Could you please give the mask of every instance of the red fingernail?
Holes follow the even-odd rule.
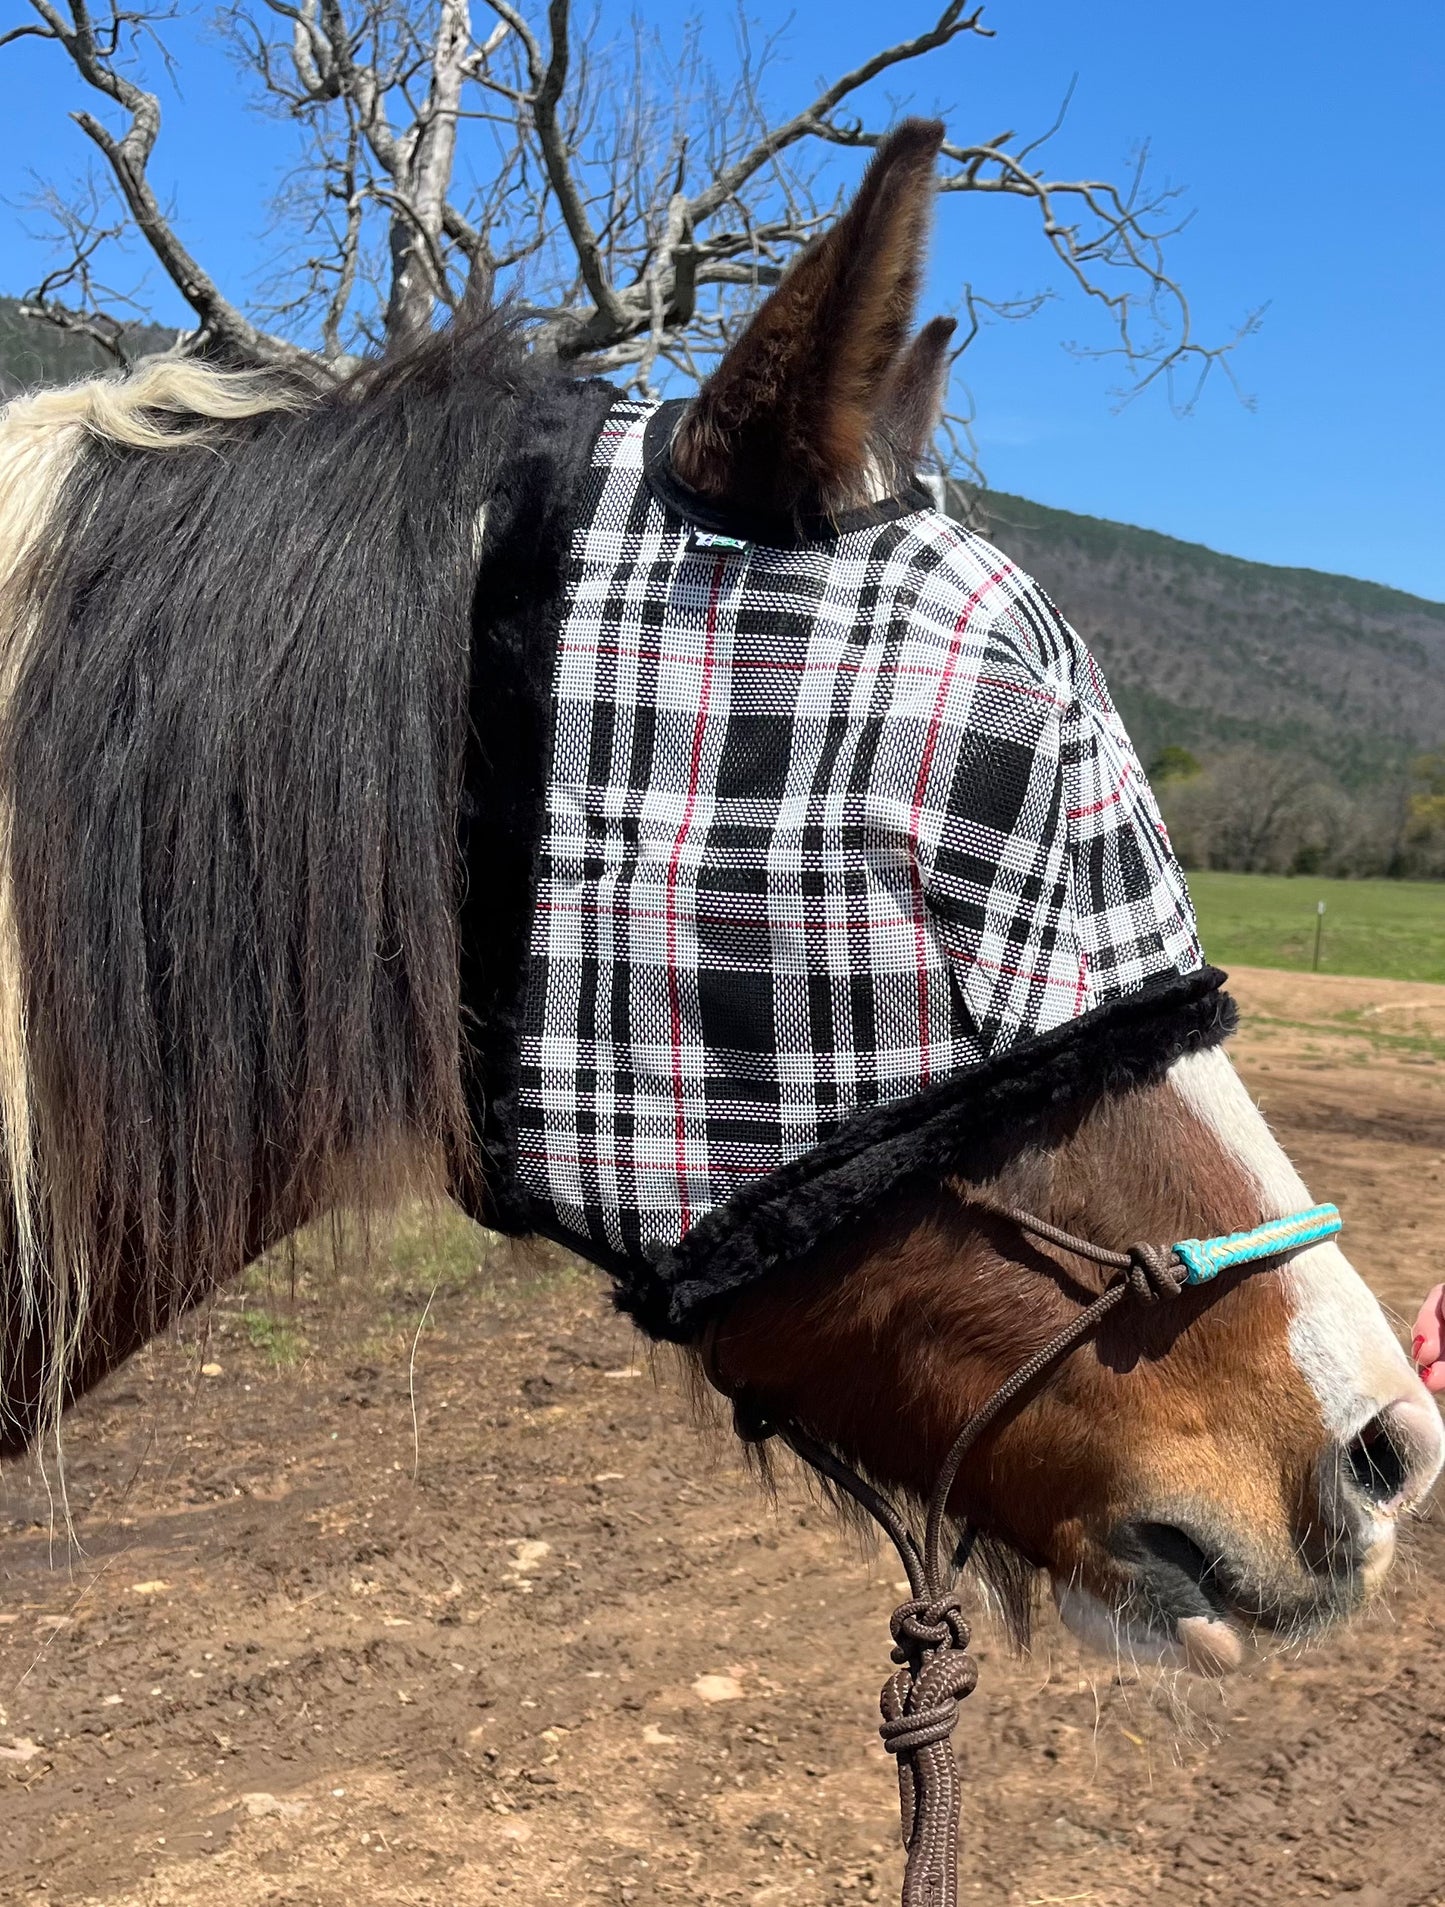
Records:
[[[1425,1339],[1423,1334],[1418,1334],[1413,1338],[1412,1350],[1412,1354],[1418,1362],[1419,1354],[1424,1344]]]

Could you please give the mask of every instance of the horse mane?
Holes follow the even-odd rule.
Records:
[[[537,378],[511,325],[495,317],[438,336],[407,357],[323,390],[300,376],[158,360],[125,381],[101,380],[20,400],[0,417],[0,1107],[10,1207],[0,1299],[0,1416],[4,1416],[6,1347],[40,1339],[46,1416],[59,1413],[86,1337],[151,1330],[359,1179],[469,1154],[458,996],[458,824],[480,523],[522,394]]]

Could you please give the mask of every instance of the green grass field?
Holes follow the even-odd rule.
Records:
[[[1234,964],[1307,971],[1312,967],[1317,902],[1325,901],[1321,972],[1445,983],[1445,883],[1338,880],[1198,872],[1188,876],[1208,959],[1226,968]]]

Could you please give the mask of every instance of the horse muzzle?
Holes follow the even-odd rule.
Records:
[[[1204,1502],[1164,1503],[1114,1524],[1106,1538],[1116,1643],[1214,1674],[1240,1665],[1247,1634],[1306,1638],[1353,1612],[1384,1579],[1395,1555],[1397,1519],[1422,1498],[1440,1467],[1441,1427],[1434,1407],[1410,1398],[1378,1411],[1349,1441],[1328,1443],[1318,1454],[1292,1520],[1278,1531],[1243,1531]],[[1079,1593],[1063,1593],[1059,1605],[1078,1630]],[[1097,1617],[1081,1626],[1097,1633]]]

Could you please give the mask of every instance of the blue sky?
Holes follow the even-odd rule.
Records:
[[[1120,177],[1140,139],[1151,141],[1155,178],[1184,186],[1195,217],[1170,250],[1205,336],[1222,340],[1256,307],[1268,306],[1261,329],[1237,352],[1236,371],[1252,410],[1216,378],[1190,418],[1175,418],[1158,390],[1117,411],[1114,366],[1075,360],[1064,344],[1106,342],[1099,320],[1068,290],[1028,325],[990,327],[964,362],[985,466],[993,484],[1066,508],[1136,522],[1260,560],[1345,571],[1445,600],[1440,428],[1445,417],[1445,10],[1433,0],[1401,0],[1365,11],[1336,0],[1220,3],[1208,11],[1122,0],[1087,7],[1064,0],[996,0],[985,12],[996,39],[964,39],[904,80],[917,107],[942,107],[955,138],[1043,128],[1076,75],[1072,110],[1049,152],[1058,175]],[[232,287],[265,272],[273,250],[264,207],[285,161],[282,131],[257,117],[209,26],[211,4],[186,10],[168,37],[179,58],[179,90],[163,93],[165,123],[155,171],[203,264]],[[0,53],[0,83],[8,134],[0,164],[0,289],[24,290],[46,259],[21,203],[38,177],[67,185],[90,163],[86,140],[67,120],[81,93],[52,49],[24,42]],[[993,297],[1026,294],[1058,283],[1029,208],[962,197],[941,203],[930,292],[935,307],[954,305],[965,278]],[[931,18],[927,4],[799,0],[771,90],[786,103],[876,44],[881,14],[899,35]],[[707,37],[725,54],[732,23],[717,8],[708,11]],[[0,0],[0,29],[25,16],[21,0]],[[176,315],[162,293],[157,315]]]

